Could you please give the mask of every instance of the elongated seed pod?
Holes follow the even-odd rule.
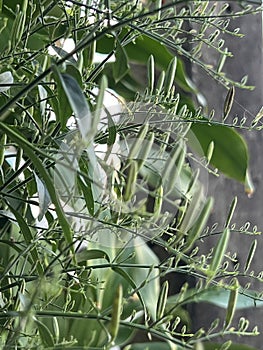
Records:
[[[185,152],[185,150],[183,146],[179,143],[175,148],[172,155],[167,160],[165,164],[164,168],[162,172],[163,184],[166,180],[170,182],[170,178],[173,168],[173,171],[177,170],[175,169],[177,165],[178,160],[181,154],[181,152]]]
[[[227,307],[225,321],[224,328],[227,329],[231,323],[234,315],[237,301],[238,296],[239,284],[237,278],[234,278],[234,283],[230,292],[230,294]]]
[[[131,199],[135,192],[137,176],[138,172],[138,168],[137,161],[131,161],[126,171],[128,172],[126,184],[124,192],[123,199],[124,201],[128,201]]]
[[[163,70],[160,74],[159,78],[158,79],[156,89],[156,93],[160,92],[158,93],[160,93],[163,88],[163,86],[165,78],[165,73]]]
[[[187,237],[186,242],[186,246],[185,244],[184,250],[189,250],[196,241],[204,229],[210,214],[213,206],[213,202],[214,202],[212,197],[210,197],[207,201],[203,208],[201,213],[197,219],[196,223],[194,225],[190,230]]]
[[[149,93],[152,93],[154,88],[155,74],[155,66],[154,59],[153,55],[150,55],[150,56],[147,63],[148,77],[148,83]]]
[[[157,320],[163,317],[167,300],[169,288],[169,284],[168,281],[165,281],[163,284],[158,298],[156,310],[156,318]]]
[[[223,109],[224,114],[223,116],[223,120],[225,120],[228,116],[232,107],[234,100],[235,92],[235,88],[233,85],[228,91],[225,101],[224,106],[224,111]]]
[[[180,181],[180,177],[182,172],[183,166],[185,163],[186,152],[186,148],[183,146],[182,148],[181,146],[181,151],[177,159],[174,163],[171,164],[171,167],[169,175],[169,184],[171,191],[172,191],[176,183],[176,182]]]
[[[15,168],[15,170],[18,170],[22,160],[23,154],[23,149],[21,148],[17,148],[16,153]]]
[[[164,86],[164,90],[167,94],[170,91],[174,82],[175,75],[177,66],[177,57],[174,57],[170,62],[167,69],[165,75]]]
[[[113,303],[112,310],[112,314],[111,319],[109,332],[111,336],[111,341],[114,342],[118,333],[119,328],[120,318],[122,310],[123,292],[123,290],[122,285],[119,285],[117,289]]]
[[[215,248],[212,259],[209,269],[210,270],[209,272],[210,276],[209,281],[211,281],[216,274],[221,264],[225,254],[228,244],[230,235],[230,231],[229,228],[225,228]]]
[[[237,204],[237,197],[235,196],[232,201],[229,211],[227,219],[226,218],[225,228],[229,227],[231,221]]]
[[[154,218],[158,218],[160,216],[162,207],[163,199],[163,187],[161,184],[155,191],[155,196],[154,207],[153,216]]]
[[[207,159],[207,163],[209,164],[212,158],[214,151],[214,141],[211,141],[209,144],[207,151],[207,156],[206,154]]]
[[[145,140],[141,150],[138,155],[138,161],[137,159],[138,167],[138,172],[144,164],[147,159],[150,152],[152,148],[154,142],[154,138],[155,136],[154,132],[151,132],[147,138]]]
[[[21,40],[24,31],[26,16],[26,14],[19,10],[18,9],[18,13],[17,13],[12,26],[10,37],[11,49],[15,48]]]
[[[183,235],[188,232],[188,230],[192,227],[200,212],[200,209],[202,205],[202,203],[204,199],[203,194],[203,190],[201,186],[199,186],[195,191],[189,205],[188,205],[186,210],[182,218],[180,223],[179,230],[182,234]],[[178,235],[178,239],[180,235]]]
[[[141,151],[142,144],[145,139],[148,132],[149,126],[149,124],[144,124],[140,129],[140,130],[135,140],[130,149],[127,162],[129,163],[131,161],[135,159],[137,159],[140,149]]]
[[[218,64],[217,71],[219,73],[221,72],[225,63],[226,59],[228,56],[228,50],[226,47],[225,51],[226,52],[222,54],[221,59],[220,59]]]
[[[245,266],[244,271],[247,272],[249,268],[255,253],[257,246],[257,240],[255,239],[252,243],[250,247],[250,248],[246,262]]]

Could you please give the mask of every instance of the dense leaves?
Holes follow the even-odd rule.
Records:
[[[180,5],[173,2],[162,5],[160,1],[71,1],[3,0],[0,4],[0,183],[0,316],[1,348],[42,349],[82,348],[111,349],[116,345],[131,349],[196,349],[200,346],[209,349],[218,347],[209,340],[223,336],[226,329],[205,334],[191,331],[191,315],[183,308],[186,303],[207,301],[227,309],[226,327],[229,334],[256,335],[258,330],[249,330],[247,322],[242,319],[236,328],[230,327],[234,310],[262,304],[261,295],[239,287],[237,268],[227,265],[227,247],[233,210],[214,250],[207,255],[200,255],[196,246],[210,234],[206,226],[215,201],[206,195],[205,176],[209,164],[228,176],[245,184],[248,191],[252,191],[248,168],[248,151],[245,140],[229,125],[206,118],[193,100],[201,98],[200,93],[186,74],[185,59],[190,59],[223,84],[247,88],[244,82],[232,82],[222,73],[224,60],[230,55],[216,31],[240,36],[228,28],[229,21],[224,19],[226,9],[223,5],[217,10],[206,1]],[[179,294],[170,289],[167,276],[174,276],[174,272],[196,277],[197,287],[189,290],[187,284],[183,285]],[[203,44],[219,52],[220,71],[198,58]],[[133,64],[139,64],[145,76],[145,85],[138,83]],[[139,344],[134,338],[138,330],[148,336],[149,342]],[[255,243],[250,249],[245,269],[247,276],[256,247]],[[184,31],[191,20],[202,24],[199,31]],[[229,102],[224,113],[226,118],[231,107]],[[255,11],[245,7],[242,14]],[[231,282],[227,277],[234,274],[236,278]],[[233,343],[228,349],[237,349]],[[260,273],[255,279],[262,281]]]

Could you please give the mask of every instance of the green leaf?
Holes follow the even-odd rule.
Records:
[[[259,350],[255,348],[247,345],[236,343],[232,343],[228,349],[229,350]],[[218,350],[221,348],[222,344],[222,343],[205,342],[203,343],[202,343],[204,350]]]
[[[147,342],[145,343],[137,343],[128,345],[123,349],[126,350],[170,350],[171,348],[168,343],[162,342]],[[186,348],[184,348],[178,345],[176,345],[176,349],[178,350],[182,350]]]
[[[246,180],[248,167],[248,160],[249,160],[247,144],[241,135],[231,128],[223,125],[209,125],[207,121],[202,122],[196,122],[192,124],[191,131],[187,136],[189,140],[190,147],[194,145],[192,133],[200,144],[203,154],[200,154],[200,150],[195,150],[202,156],[207,153],[207,150],[211,142],[214,141],[214,151],[211,160],[211,164],[220,171],[229,177],[239,181],[244,184]]]
[[[114,63],[113,68],[113,76],[115,80],[116,83],[120,81],[128,72],[130,67],[129,67],[127,54],[126,53],[122,45],[117,40],[117,45],[115,54],[116,60]]]
[[[158,67],[163,70],[166,70],[169,64],[174,57],[174,55],[161,43],[151,38],[146,35],[139,35],[133,42],[126,45],[125,47],[125,51],[130,61],[137,62],[142,64],[146,64],[150,56],[154,56],[155,62]],[[178,58],[176,74],[175,77],[175,81],[178,85],[182,89],[187,92],[196,92],[196,88],[189,78],[187,78],[183,62]],[[114,49],[114,38],[105,36],[97,42],[97,51],[104,54],[108,53]]]
[[[9,208],[12,213],[15,217],[25,241],[28,246],[32,245],[32,247],[30,250],[31,256],[33,261],[36,266],[36,267],[38,274],[42,276],[44,271],[42,265],[41,265],[37,249],[34,247],[33,243],[34,239],[30,229],[23,217],[10,205]]]
[[[66,94],[72,109],[77,119],[80,133],[85,140],[88,134],[91,129],[91,115],[89,107],[85,97],[77,81],[71,76],[67,74],[62,74],[58,76],[60,76],[61,82]]]
[[[104,251],[96,249],[89,249],[91,250],[86,249],[76,253],[76,259],[78,263],[83,262],[90,260],[97,259],[105,259],[109,262],[110,262],[110,258],[109,257]]]
[[[12,141],[16,142],[18,146],[22,148],[30,159],[31,159],[34,166],[38,171],[43,180],[48,191],[53,204],[54,204],[56,212],[64,234],[66,240],[68,244],[72,244],[72,233],[71,229],[57,195],[56,190],[50,176],[45,167],[45,166],[39,158],[37,152],[41,153],[41,151],[36,149],[33,145],[20,134],[17,131],[14,127],[8,126],[1,122],[0,123],[0,127],[8,136]]]
[[[190,289],[185,293],[184,298],[184,304],[188,303],[197,302],[204,302],[209,303],[222,308],[227,309],[229,298],[231,291],[226,289],[212,287],[207,289],[199,291],[195,289]],[[246,309],[248,308],[259,307],[263,306],[263,300],[257,300],[257,293],[250,290],[246,290],[243,294],[239,293],[237,299],[236,306],[236,310]],[[174,306],[179,295],[175,295],[168,298],[168,306]]]
[[[41,339],[46,346],[50,348],[50,347],[53,348],[55,344],[54,343],[53,337],[50,331],[46,325],[40,321],[36,319],[35,318],[35,322],[37,326]]]
[[[140,289],[140,295],[144,302],[150,314],[154,320],[155,315],[156,307],[158,301],[160,285],[159,284],[159,273],[158,269],[151,268],[159,265],[159,259],[151,249],[143,242],[141,238],[137,238],[136,244],[134,248],[135,255],[134,258],[134,263],[139,267],[138,269],[130,269],[129,273],[131,277],[134,281],[137,286],[142,286]],[[142,265],[148,265],[150,268],[140,268],[139,266]]]
[[[40,211],[38,217],[38,219],[40,222],[47,211],[51,202],[49,194],[45,186],[38,176],[34,173],[36,181],[38,194],[39,200],[39,207]]]

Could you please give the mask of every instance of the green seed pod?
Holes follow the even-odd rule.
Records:
[[[144,124],[140,129],[140,130],[136,138],[136,139],[131,147],[129,152],[128,157],[127,163],[129,164],[129,162],[133,160],[138,158],[138,155],[142,147],[143,142],[145,139],[148,132],[149,126],[149,124]]]
[[[183,235],[187,233],[189,229],[193,226],[200,212],[200,209],[202,205],[204,199],[203,190],[201,186],[199,186],[195,191],[190,201],[190,204],[186,203],[187,207],[185,211],[183,211],[184,215],[180,218],[181,222],[180,223],[179,230],[182,234]]]
[[[244,271],[247,272],[249,268],[255,253],[257,245],[257,240],[255,239],[252,243],[250,247],[250,248],[246,262],[245,266]]]
[[[54,334],[54,337],[57,343],[59,342],[60,332],[59,326],[58,322],[57,317],[52,317],[52,321]]]
[[[232,107],[234,100],[235,92],[235,88],[233,85],[228,91],[225,101],[224,106],[223,112],[224,110],[223,119],[225,121],[228,116]]]
[[[19,5],[18,4],[16,16],[13,23],[11,31],[10,38],[11,49],[15,48],[19,43],[21,40],[24,30],[25,25],[26,15],[24,12],[20,11]]]
[[[112,315],[111,319],[109,332],[111,336],[111,340],[113,344],[114,341],[118,333],[119,328],[120,318],[122,310],[123,294],[123,290],[122,285],[119,285],[115,294],[115,297],[113,302],[112,311]]]
[[[163,317],[167,300],[168,295],[169,285],[168,281],[165,281],[163,284],[158,298],[156,310],[156,319],[158,320]]]
[[[194,345],[194,350],[204,350],[204,348],[203,344],[199,341],[197,341]]]
[[[180,178],[183,167],[185,163],[186,150],[185,146],[179,148],[180,150],[179,156],[175,162],[171,162],[171,169],[169,175],[169,185],[171,192],[178,181],[180,182]]]
[[[209,144],[207,151],[207,156],[206,154],[207,159],[207,163],[209,164],[212,158],[214,150],[214,141],[211,141]]]
[[[171,89],[173,85],[176,71],[177,65],[177,57],[174,57],[170,62],[165,74],[164,87],[163,87],[165,92],[168,93]]]
[[[238,296],[239,284],[237,278],[234,278],[234,283],[230,292],[230,294],[227,307],[225,321],[224,328],[227,329],[231,323],[234,315],[237,301]]]
[[[162,71],[157,82],[156,91],[156,93],[160,93],[162,91],[165,78],[165,73],[166,72]]]
[[[163,183],[167,180],[169,184],[169,188],[170,186],[170,182],[172,177],[174,181],[174,176],[178,174],[178,170],[177,167],[178,161],[182,156],[182,151],[184,155],[185,153],[185,147],[180,143],[176,146],[175,146],[174,150],[171,156],[171,158],[169,157],[166,162],[164,168],[162,172]]]
[[[155,74],[155,66],[154,59],[153,55],[151,55],[148,60],[147,64],[148,78],[148,83],[149,93],[152,93],[154,88]]]
[[[124,191],[123,199],[125,202],[130,200],[134,194],[135,193],[136,183],[138,172],[138,166],[137,161],[131,161],[126,170],[127,174],[128,172],[126,184]]]
[[[142,148],[138,155],[138,161],[137,159],[138,165],[138,172],[144,164],[147,159],[150,152],[152,148],[154,142],[154,138],[155,136],[154,132],[151,132],[144,142],[144,143],[142,146]]]
[[[16,172],[19,169],[21,162],[23,154],[23,150],[22,148],[18,148],[16,152],[15,168]]]
[[[184,251],[190,249],[192,246],[196,241],[204,229],[212,209],[213,205],[213,198],[210,197],[207,201],[202,210],[202,211],[193,227],[190,230],[186,239],[186,244],[184,248]]]
[[[227,53],[228,53],[228,49],[226,47],[225,52],[225,53],[223,53],[220,60],[218,64],[217,71],[219,73],[221,72],[225,63],[226,59],[229,55]]]
[[[161,184],[155,191],[155,195],[154,210],[153,214],[154,218],[158,218],[160,216],[162,207],[163,199],[163,187]]]
[[[235,196],[232,201],[228,215],[225,225],[225,228],[228,228],[232,219],[237,203],[237,197]]]
[[[211,263],[209,269],[210,270],[209,273],[210,276],[209,281],[210,282],[216,274],[221,264],[225,254],[227,248],[230,235],[230,231],[229,228],[225,228],[215,248]]]

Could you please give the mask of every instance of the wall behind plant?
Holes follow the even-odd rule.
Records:
[[[253,91],[236,89],[235,100],[229,118],[239,117],[240,119],[246,116],[248,125],[263,105],[262,58],[262,14],[241,17],[232,21],[231,28],[239,27],[241,32],[246,35],[240,39],[228,36],[224,36],[229,49],[235,56],[225,62],[224,71],[234,80],[239,81],[243,76],[248,75],[248,84],[256,86]],[[251,227],[257,224],[259,232],[263,230],[262,200],[263,194],[263,175],[262,152],[263,136],[262,132],[250,131],[241,131],[248,142],[250,154],[250,163],[252,178],[255,188],[252,198],[248,198],[241,184],[222,176],[218,179],[210,178],[209,183],[209,190],[215,197],[215,208],[210,223],[218,222],[221,227],[227,215],[232,198],[236,195],[238,196],[238,204],[234,220],[239,228],[247,221],[251,221]],[[225,97],[227,91],[204,73],[197,66],[192,65],[192,77],[198,88],[206,97],[209,110],[215,109],[217,118],[222,116]],[[197,304],[194,309],[193,320],[194,328],[208,327],[216,316],[224,317],[224,311],[202,304]],[[259,337],[244,339],[244,343],[249,344],[261,349],[263,337],[263,308],[255,308],[242,311],[236,315],[238,320],[241,314],[250,319],[251,326],[258,325],[261,333]],[[248,248],[251,243],[249,237],[239,233],[233,233],[231,239],[230,250],[236,253],[242,270],[246,260]],[[257,239],[257,250],[251,268],[256,273],[263,269],[262,254],[263,245],[262,238],[260,235]],[[215,53],[205,47],[203,54],[212,65],[215,61]],[[204,248],[206,251],[214,245],[212,238],[210,241],[206,240]],[[238,4],[231,3],[232,8],[238,8]],[[259,287],[255,282],[251,287],[251,289]]]

